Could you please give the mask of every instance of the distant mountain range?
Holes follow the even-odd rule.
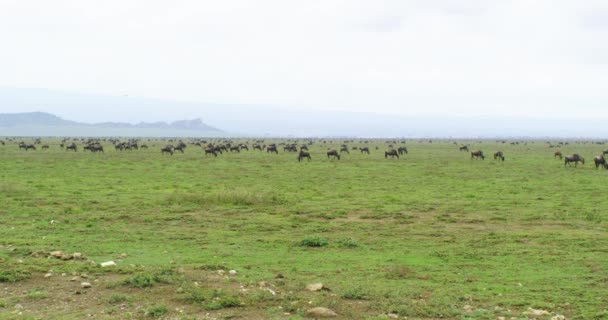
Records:
[[[515,116],[444,116],[396,115],[368,112],[324,111],[311,108],[275,107],[249,105],[190,102],[134,97],[76,93],[44,89],[0,87],[0,136],[145,136],[200,137],[236,136],[275,137],[392,137],[415,138],[421,137],[446,138],[541,138],[547,137],[572,138],[597,138],[606,139],[608,135],[608,120],[590,115],[580,115],[573,110],[573,117],[555,118],[549,114],[545,117]],[[415,105],[404,106],[404,111],[417,109]]]
[[[119,122],[106,122],[90,124],[63,119],[53,114],[42,112],[27,112],[25,113],[0,113],[0,134],[5,135],[22,135],[26,136],[31,135],[53,136],[74,135],[90,136],[103,135],[164,136],[189,136],[220,135],[222,131],[206,124],[200,119],[185,120],[175,121],[170,123],[164,122],[158,122],[150,123],[142,122],[134,124]]]

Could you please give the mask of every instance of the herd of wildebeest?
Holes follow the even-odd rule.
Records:
[[[266,144],[264,139],[236,143],[229,139],[215,139],[218,141],[209,141],[205,139],[191,138],[187,143],[180,139],[167,139],[168,144],[160,149],[161,154],[172,155],[177,152],[184,153],[188,145],[201,148],[206,156],[212,156],[216,157],[220,154],[253,150],[277,154],[282,147],[282,152],[296,153],[298,161],[312,160],[308,147],[317,142],[325,144],[334,142],[333,140],[313,139],[307,139],[303,141],[296,141]],[[58,146],[63,150],[77,152],[80,144],[83,151],[98,152],[104,153],[103,143],[110,143],[116,151],[126,151],[144,149],[148,149],[148,145],[140,138],[123,140],[116,138],[63,138]],[[339,148],[328,148],[326,154],[328,159],[340,160],[342,155],[351,151],[358,151],[363,154],[370,155],[370,146],[358,146],[348,147],[348,142],[353,144],[354,140],[342,140]],[[17,144],[18,148],[25,151],[50,148],[49,144],[43,143],[41,138],[35,138],[32,143],[25,143],[21,138],[9,137],[0,141],[0,145]],[[383,151],[385,158],[398,158],[408,153],[407,147],[395,145],[400,144],[405,144],[407,140],[385,140],[388,150]],[[584,165],[585,159],[577,153],[565,156],[559,149],[553,153],[554,158],[564,160],[564,166],[570,166],[573,162],[576,167],[579,162]],[[453,144],[458,145],[458,150],[469,153],[471,160],[477,159],[485,160],[485,154],[480,150],[470,150],[468,145],[460,145],[454,140]],[[595,167],[608,169],[608,163],[605,157],[608,153],[605,149],[601,154],[594,157]],[[496,151],[493,155],[494,160],[505,161],[505,157],[503,151]],[[556,144],[547,142],[549,148],[557,148],[569,144],[569,142],[560,142]],[[528,143],[524,142],[509,142],[513,145]],[[356,141],[363,144],[369,144],[367,140]],[[420,141],[432,143],[432,140],[420,140]],[[504,144],[508,141],[495,141]],[[604,142],[593,142],[597,144],[604,144]],[[375,150],[379,150],[380,146],[375,146]]]

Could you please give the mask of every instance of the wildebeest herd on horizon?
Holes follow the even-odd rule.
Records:
[[[296,159],[300,162],[305,160],[309,161],[313,159],[309,147],[316,143],[326,144],[335,142],[332,140],[314,139],[307,139],[302,142],[293,142],[267,143],[262,139],[237,143],[229,139],[216,139],[216,141],[209,141],[205,139],[193,138],[186,143],[181,139],[165,139],[168,143],[160,149],[160,154],[173,156],[176,152],[183,153],[189,145],[202,149],[205,156],[217,157],[224,153],[238,153],[251,150],[264,152],[270,154],[279,154],[279,151],[297,154]],[[88,151],[92,153],[105,153],[103,143],[112,145],[117,152],[148,149],[148,145],[141,142],[142,138],[134,138],[123,141],[117,138],[63,138],[58,146],[65,151],[77,152],[80,147],[83,152]],[[328,160],[341,160],[344,154],[350,154],[350,150],[359,150],[361,154],[371,155],[370,146],[354,146],[349,148],[348,143],[355,143],[355,140],[344,140],[338,148],[328,147],[325,154]],[[32,143],[25,143],[22,138],[18,143],[19,138],[10,137],[0,140],[0,146],[4,146],[8,143],[13,142],[17,144],[19,149],[24,151],[50,149],[50,145],[42,142],[42,138],[35,138]],[[384,152],[384,159],[398,159],[408,153],[408,148],[404,146],[394,147],[398,143],[405,144],[407,140],[385,140],[389,147]],[[557,149],[553,154],[554,158],[564,160],[564,166],[576,166],[580,163],[585,165],[585,159],[577,153],[565,156]],[[470,150],[470,145],[460,145],[456,142],[452,143],[458,146],[457,150],[469,153],[471,160],[485,160],[485,156],[482,150]],[[608,163],[605,158],[608,153],[608,149],[593,158],[596,168],[603,168],[608,169]],[[504,152],[499,150],[493,153],[493,159],[500,162],[505,162]],[[554,144],[547,142],[550,148],[556,148],[570,144],[567,142],[561,142]],[[357,143],[369,144],[368,140],[362,140]],[[418,140],[424,142],[432,143],[432,140]],[[511,145],[517,145],[521,142],[510,142]],[[504,144],[508,141],[495,141]],[[605,144],[602,142],[593,142],[599,144]],[[380,149],[376,145],[375,150]]]

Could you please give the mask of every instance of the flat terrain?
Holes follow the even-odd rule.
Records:
[[[490,141],[461,141],[405,142],[410,154],[394,160],[383,158],[388,145],[384,140],[348,142],[349,147],[369,145],[371,156],[352,150],[339,161],[325,158],[327,147],[338,148],[343,141],[316,141],[310,148],[312,161],[298,162],[294,153],[285,153],[279,145],[279,155],[254,150],[206,157],[201,148],[189,144],[184,154],[160,155],[164,141],[149,141],[149,150],[115,151],[110,142],[103,142],[106,153],[74,152],[60,150],[59,140],[42,139],[51,145],[49,150],[20,151],[15,140],[0,146],[0,319],[302,319],[312,307],[326,307],[336,312],[339,319],[499,319],[549,319],[561,314],[568,319],[608,319],[608,170],[595,168],[592,158],[608,148],[604,145],[572,142],[560,147],[564,154],[579,153],[587,159],[585,166],[565,167],[545,141],[513,144]],[[486,152],[486,160],[471,160],[469,153],[457,150],[464,143]],[[505,152],[506,162],[494,161],[491,156],[496,149]],[[321,282],[326,289],[308,292],[306,285]],[[65,260],[53,257],[50,252],[62,250]],[[115,260],[116,266],[101,268],[100,263]],[[75,251],[82,254],[81,259],[69,259]],[[81,288],[81,282],[89,282],[92,288]]]

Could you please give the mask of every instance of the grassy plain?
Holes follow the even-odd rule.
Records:
[[[105,154],[62,151],[54,140],[50,150],[20,151],[12,141],[0,149],[0,319],[156,318],[186,319],[302,319],[310,307],[328,307],[345,319],[386,319],[388,314],[410,319],[526,319],[528,308],[548,311],[540,320],[563,314],[568,319],[608,319],[608,197],[605,189],[608,171],[594,168],[592,158],[606,148],[595,144],[571,143],[561,148],[565,155],[576,152],[588,158],[585,166],[565,168],[545,142],[510,145],[492,141],[466,142],[486,153],[486,161],[473,160],[450,141],[406,142],[410,153],[398,160],[384,159],[385,141],[370,141],[371,156],[353,150],[339,161],[329,161],[324,155],[325,149],[341,145],[317,142],[311,147],[312,161],[298,163],[294,153],[269,154],[255,150],[205,157],[201,149],[190,145],[184,154],[160,155],[162,141],[150,142],[150,150],[115,152],[107,142]],[[49,251],[82,252],[86,260],[60,260],[45,256]],[[321,281],[329,290],[308,292],[305,285]],[[506,162],[493,161],[490,153],[500,149],[505,153]],[[119,265],[101,269],[99,262],[113,260]],[[81,281],[91,282],[92,289],[80,289]],[[366,145],[358,140],[348,146]],[[234,268],[236,276],[227,275]]]

